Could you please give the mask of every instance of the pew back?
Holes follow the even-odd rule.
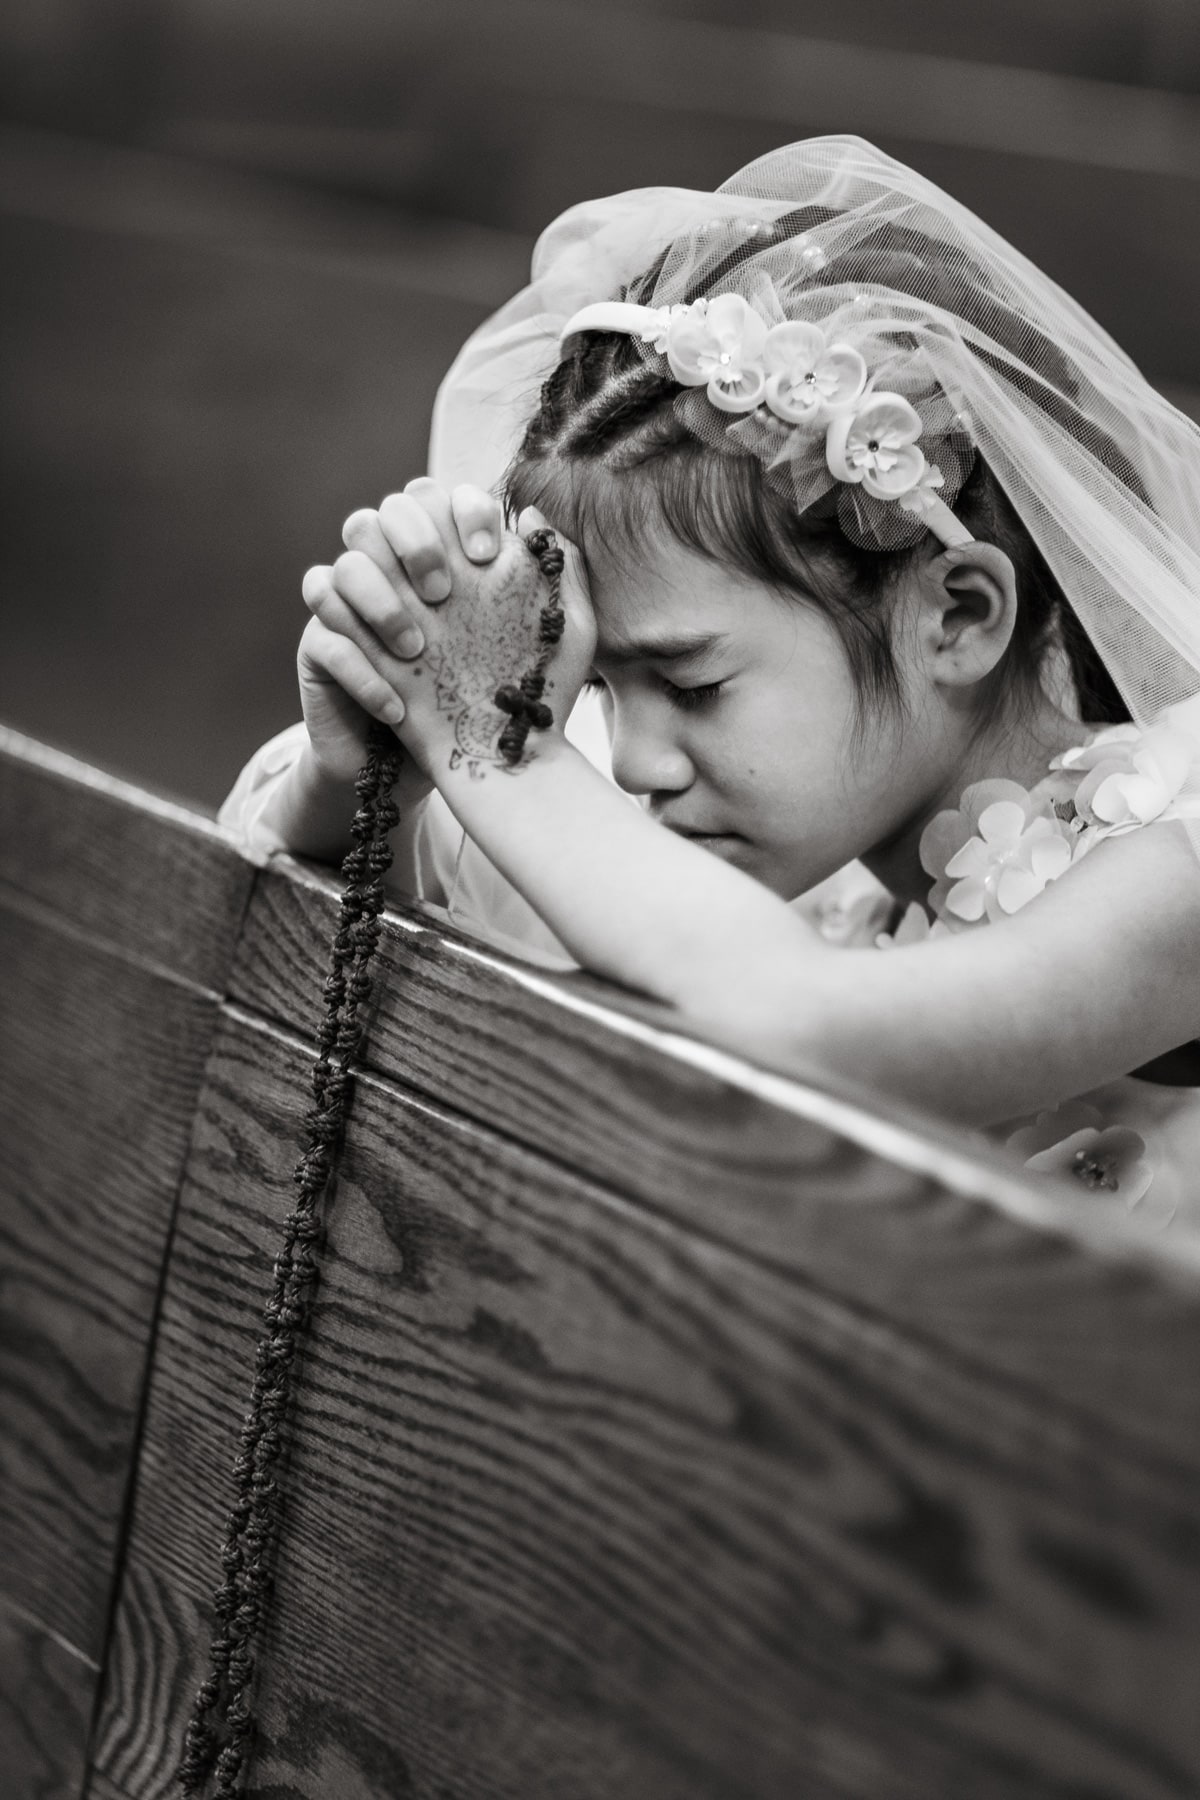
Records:
[[[1029,1184],[955,1132],[825,1079],[778,1076],[681,1035],[668,1016],[581,976],[549,976],[464,938],[415,903],[387,913],[370,1040],[328,1209],[324,1268],[301,1372],[250,1793],[372,1800],[443,1796],[522,1800],[1030,1800],[1030,1796],[1182,1797],[1200,1786],[1194,1676],[1200,1644],[1200,1253],[1071,1193]],[[306,864],[249,868],[208,820],[0,732],[0,1244],[0,1759],[6,1796],[138,1800],[169,1794],[191,1698],[203,1674],[232,1463],[295,1155],[337,882]]]

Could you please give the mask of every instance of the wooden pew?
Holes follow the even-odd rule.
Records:
[[[330,1205],[325,1262],[294,1417],[275,1606],[261,1664],[259,1740],[248,1793],[328,1800],[1051,1800],[1165,1800],[1200,1788],[1195,1678],[1200,1642],[1200,1245],[1017,1174],[962,1135],[823,1078],[760,1070],[679,1032],[670,1017],[582,976],[550,976],[459,935],[414,902],[387,913],[372,1031]],[[207,1646],[232,1462],[296,1148],[337,881],[309,864],[250,869],[208,821],[5,731],[0,742],[0,1720],[4,1800],[143,1800],[166,1795]]]

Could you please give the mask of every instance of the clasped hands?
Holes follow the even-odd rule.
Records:
[[[508,720],[493,698],[500,687],[518,683],[540,654],[539,623],[546,596],[545,580],[524,540],[548,523],[534,507],[521,512],[515,533],[505,530],[500,502],[485,490],[465,483],[451,491],[423,476],[371,509],[353,512],[343,526],[344,553],[333,563],[308,569],[301,590],[312,617],[301,639],[298,661],[302,703],[314,759],[324,774],[335,781],[351,781],[363,762],[370,718],[392,726],[427,784],[446,780],[460,768],[473,775],[504,764],[497,745]],[[548,666],[546,696],[560,731],[591,666],[596,630],[578,548],[558,535],[566,559],[559,591],[567,626]]]

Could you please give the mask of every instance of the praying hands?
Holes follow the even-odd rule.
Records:
[[[346,549],[333,565],[312,567],[304,577],[303,596],[313,616],[302,637],[298,659],[303,709],[315,760],[327,778],[348,781],[363,762],[369,719],[386,721],[406,747],[426,787],[461,770],[476,778],[492,767],[512,766],[513,711],[561,730],[590,666],[595,629],[576,547],[560,540],[565,559],[560,591],[564,615],[557,641],[544,639],[548,585],[526,541],[547,523],[532,506],[521,514],[516,532],[505,531],[500,503],[482,489],[460,485],[451,494],[431,479],[419,478],[374,509],[360,509],[347,520],[342,534]],[[524,706],[518,697],[522,683],[541,664],[545,690]]]

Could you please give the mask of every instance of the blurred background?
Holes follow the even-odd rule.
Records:
[[[1,598],[0,719],[146,785],[214,808],[252,748],[298,715],[294,668],[303,569],[338,553],[342,518],[423,471],[435,387],[468,331],[526,281],[534,236],[561,209],[585,197],[653,183],[711,188],[767,149],[817,132],[859,132],[944,185],[1031,256],[1091,310],[1174,402],[1200,418],[1200,0],[7,0],[0,21]]]

